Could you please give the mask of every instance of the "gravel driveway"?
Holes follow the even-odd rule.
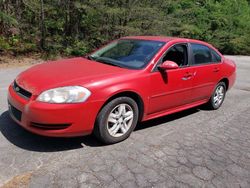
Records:
[[[242,187],[250,187],[250,57],[229,57],[236,61],[238,69],[236,86],[229,91],[222,107],[216,111],[208,111],[201,108],[192,109],[140,124],[129,139],[119,144],[104,146],[91,136],[76,138],[47,138],[31,134],[20,127],[11,120],[7,112],[6,95],[7,87],[17,74],[26,68],[9,68],[0,70],[0,186],[7,187],[11,185],[17,186],[44,187],[124,187],[128,188],[137,187]]]

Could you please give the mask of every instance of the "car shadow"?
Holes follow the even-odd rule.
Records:
[[[101,147],[106,146],[100,142],[92,135],[79,137],[70,138],[66,138],[46,137],[34,134],[27,131],[12,120],[9,115],[8,111],[4,111],[0,116],[0,131],[5,138],[10,142],[16,146],[23,149],[31,151],[44,152],[54,152],[61,151],[78,149],[83,148],[87,146],[92,147]],[[140,131],[140,130],[155,126],[188,116],[192,114],[196,113],[201,110],[198,108],[194,108],[187,110],[159,118],[140,123],[136,127],[135,131]]]
[[[23,149],[32,151],[43,152],[54,152],[68,150],[72,150],[76,149],[83,148],[86,146],[89,146],[96,147],[104,145],[92,136],[79,137],[69,138],[65,138],[47,137],[34,134],[26,130],[13,121],[9,115],[8,110],[0,115],[0,131],[5,138],[13,144]]]
[[[201,110],[200,106],[199,108],[195,107],[197,108],[193,108],[179,112],[171,114],[161,117],[154,119],[139,123],[135,129],[134,131],[138,131],[144,129],[166,123],[179,119],[183,118],[192,114],[199,112]]]

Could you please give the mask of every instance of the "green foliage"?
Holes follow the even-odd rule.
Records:
[[[64,52],[67,54],[65,55],[81,56],[85,55],[88,51],[89,48],[88,48],[84,42],[79,41],[78,40],[75,44],[67,48],[66,48]]]
[[[50,54],[60,54],[81,56],[102,45],[108,41],[124,36],[131,35],[160,35],[177,36],[204,40],[211,43],[224,53],[229,54],[243,54],[250,55],[250,2],[246,0],[208,0],[204,1],[200,0],[118,0],[74,0],[76,1],[66,0],[62,1],[56,0],[52,1],[44,0],[24,0],[20,1],[4,0],[0,0],[0,52],[24,53],[41,51]]]
[[[6,24],[12,25],[16,26],[18,23],[16,19],[9,15],[4,12],[0,11],[0,21]]]
[[[221,50],[223,53],[232,54],[250,54],[249,48],[250,40],[249,30],[250,28],[250,6],[247,1],[221,0],[222,1],[211,0],[203,1],[188,0],[180,2],[180,7],[176,8],[174,13],[172,15],[175,20],[176,20],[177,26],[173,31],[174,35],[180,36],[199,39],[204,40],[211,43]],[[178,12],[178,17],[176,13],[176,12]],[[178,19],[180,15],[181,19]]]
[[[0,52],[7,51],[10,49],[10,46],[8,42],[4,37],[0,36]]]

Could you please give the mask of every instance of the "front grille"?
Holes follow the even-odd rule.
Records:
[[[10,104],[9,105],[9,111],[13,117],[17,120],[21,122],[22,112],[20,111]]]
[[[35,127],[36,128],[47,130],[58,130],[67,128],[72,124],[43,124],[39,123],[31,122],[31,126]]]
[[[16,82],[17,81],[14,81],[13,88],[17,94],[21,95],[23,97],[28,99],[31,98],[32,95],[33,94],[28,91],[19,86]]]

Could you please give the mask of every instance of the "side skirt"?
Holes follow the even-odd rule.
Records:
[[[145,115],[142,121],[146,121],[152,119],[164,116],[178,112],[188,109],[204,104],[208,102],[208,99],[204,99],[206,100],[202,100],[189,104],[188,104],[174,108],[168,110],[155,113],[149,115]]]

